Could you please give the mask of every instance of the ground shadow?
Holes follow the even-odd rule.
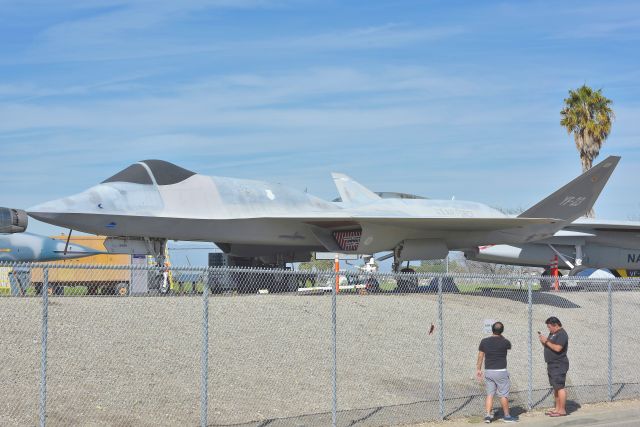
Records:
[[[465,401],[452,411],[445,415],[445,419],[447,419],[459,412],[461,411],[471,403],[474,399],[478,398],[478,396],[470,396],[464,400]]]
[[[417,424],[423,422],[435,421],[440,419],[440,404],[437,398],[395,405],[379,406],[363,408],[341,410],[337,412],[338,425],[351,427],[358,426],[375,426],[397,424]],[[332,425],[332,413],[328,411],[296,416],[266,419],[247,422],[218,424],[210,423],[209,426],[226,427],[273,427],[297,425]],[[468,416],[477,415],[478,408],[469,408],[475,400],[479,404],[484,402],[484,394],[461,396],[444,399],[445,405],[450,411],[443,417],[447,419],[453,416]],[[522,390],[512,393],[510,400],[510,415],[517,417],[529,411],[523,401],[526,391]],[[552,389],[541,388],[532,390],[537,393],[544,392],[543,396],[533,404],[533,408],[537,408],[552,395]],[[575,400],[566,400],[567,415],[578,411],[583,407]],[[494,419],[499,420],[504,416],[502,409],[494,401]],[[619,384],[618,394],[624,387],[624,383]]]
[[[567,414],[570,414],[579,410],[582,406],[577,402],[573,400],[567,400],[566,405],[566,410]]]
[[[527,412],[527,410],[524,406],[520,405],[511,406],[510,404],[510,415],[514,417],[518,417],[523,414]],[[504,414],[503,409],[499,408],[494,411],[494,420],[503,418]]]
[[[521,302],[528,305],[528,294],[526,290],[494,289],[490,289],[486,288],[479,292],[470,293],[465,295],[480,297],[507,299],[512,301]],[[532,304],[537,305],[546,305],[561,308],[581,308],[581,306],[568,299],[563,297],[556,293],[535,291],[536,292],[532,292]]]
[[[534,408],[538,407],[541,403],[551,396],[553,392],[553,389],[550,388],[537,402],[533,403],[533,408]]]
[[[383,408],[381,407],[377,407],[364,416],[359,418],[352,421],[347,425],[352,426],[353,426],[365,421],[370,418],[377,413]]]
[[[441,419],[439,415],[440,408],[439,399],[428,399],[403,404],[342,410],[337,412],[338,425],[345,426],[389,425],[395,422],[405,423],[416,423]],[[210,423],[209,426],[224,427],[256,427],[302,425],[330,425],[332,421],[332,412],[321,412],[290,417],[274,418],[257,421],[241,423],[218,424]],[[484,401],[484,395],[472,395],[445,399],[445,407],[454,407],[445,416],[445,420],[462,412],[462,416],[470,414],[463,411],[475,400]],[[527,411],[522,406],[517,405],[512,408],[512,415],[517,416]]]
[[[623,384],[620,384],[618,389],[614,394],[613,392],[612,400],[616,400],[614,399],[618,397],[618,396],[624,389],[626,384],[625,383],[621,383]]]

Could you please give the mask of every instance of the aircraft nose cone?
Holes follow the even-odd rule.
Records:
[[[77,194],[36,205],[27,209],[28,215],[37,220],[58,226],[75,230],[94,233],[96,228],[96,224],[103,226],[103,218],[106,213],[113,211],[113,203],[109,202],[114,198],[114,194],[118,194],[117,190],[109,187],[97,186]]]
[[[33,218],[47,222],[60,219],[65,215],[75,213],[85,213],[89,211],[90,204],[88,202],[88,196],[84,192],[75,195],[49,201],[31,207],[27,209],[27,213]]]
[[[35,205],[31,207],[26,210],[29,216],[41,221],[53,220],[57,218],[59,214],[63,213],[67,210],[62,208],[62,205],[59,201],[55,200],[54,201],[46,202],[41,204]]]

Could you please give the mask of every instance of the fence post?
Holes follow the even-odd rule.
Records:
[[[209,299],[209,285],[208,281],[204,283],[203,292],[203,314],[202,337],[201,364],[201,395],[200,404],[201,408],[200,421],[201,427],[206,427],[208,423],[208,325],[209,311],[208,307]]]
[[[337,313],[336,315],[337,307],[337,285],[339,278],[339,274],[336,270],[335,275],[335,281],[336,285],[332,287],[332,350],[333,354],[332,379],[332,426],[336,427],[337,423]]]
[[[533,321],[532,287],[532,282],[528,280],[528,338],[527,342],[528,360],[528,407],[529,410],[533,409],[533,398],[532,394],[533,390],[533,370],[532,351],[533,329],[532,323]]]
[[[613,401],[613,386],[612,382],[613,370],[613,315],[612,292],[612,284],[610,280],[608,282],[608,393],[609,401]]]
[[[440,419],[444,421],[445,415],[444,392],[444,347],[443,338],[444,340],[443,331],[443,306],[442,283],[442,278],[438,276],[438,340],[439,362],[439,409]]]
[[[41,354],[40,387],[40,412],[39,410],[40,426],[43,427],[46,425],[46,379],[47,357],[48,316],[48,267],[44,267],[43,273],[42,294],[42,317]]]

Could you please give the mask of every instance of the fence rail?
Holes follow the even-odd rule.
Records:
[[[499,276],[464,274],[411,274],[270,270],[229,268],[64,265],[52,264],[1,264],[0,269],[0,395],[0,425],[134,424],[268,425],[394,425],[482,413],[484,387],[473,378],[479,341],[487,334],[486,326],[499,319],[506,325],[504,334],[513,344],[508,363],[512,384],[511,400],[515,413],[549,404],[553,400],[537,335],[548,316],[559,316],[570,336],[568,394],[571,405],[640,397],[640,375],[636,367],[640,344],[635,332],[640,321],[640,279],[559,278],[557,291],[553,278],[533,276]]]

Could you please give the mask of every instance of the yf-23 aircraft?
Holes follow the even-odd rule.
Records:
[[[161,262],[167,239],[213,242],[228,254],[237,257],[245,265],[281,266],[288,262],[308,260],[312,251],[370,254],[392,250],[397,266],[404,260],[443,259],[450,249],[466,248],[494,244],[521,244],[551,237],[559,230],[587,212],[593,205],[619,161],[619,157],[611,156],[516,217],[510,217],[481,203],[443,200],[415,200],[389,201],[369,200],[365,203],[340,205],[282,185],[258,181],[201,175],[161,160],[145,160],[132,165],[102,182],[78,194],[31,207],[27,211],[31,217],[55,225],[89,233],[113,236],[105,245],[125,250],[132,238],[144,244]]]

